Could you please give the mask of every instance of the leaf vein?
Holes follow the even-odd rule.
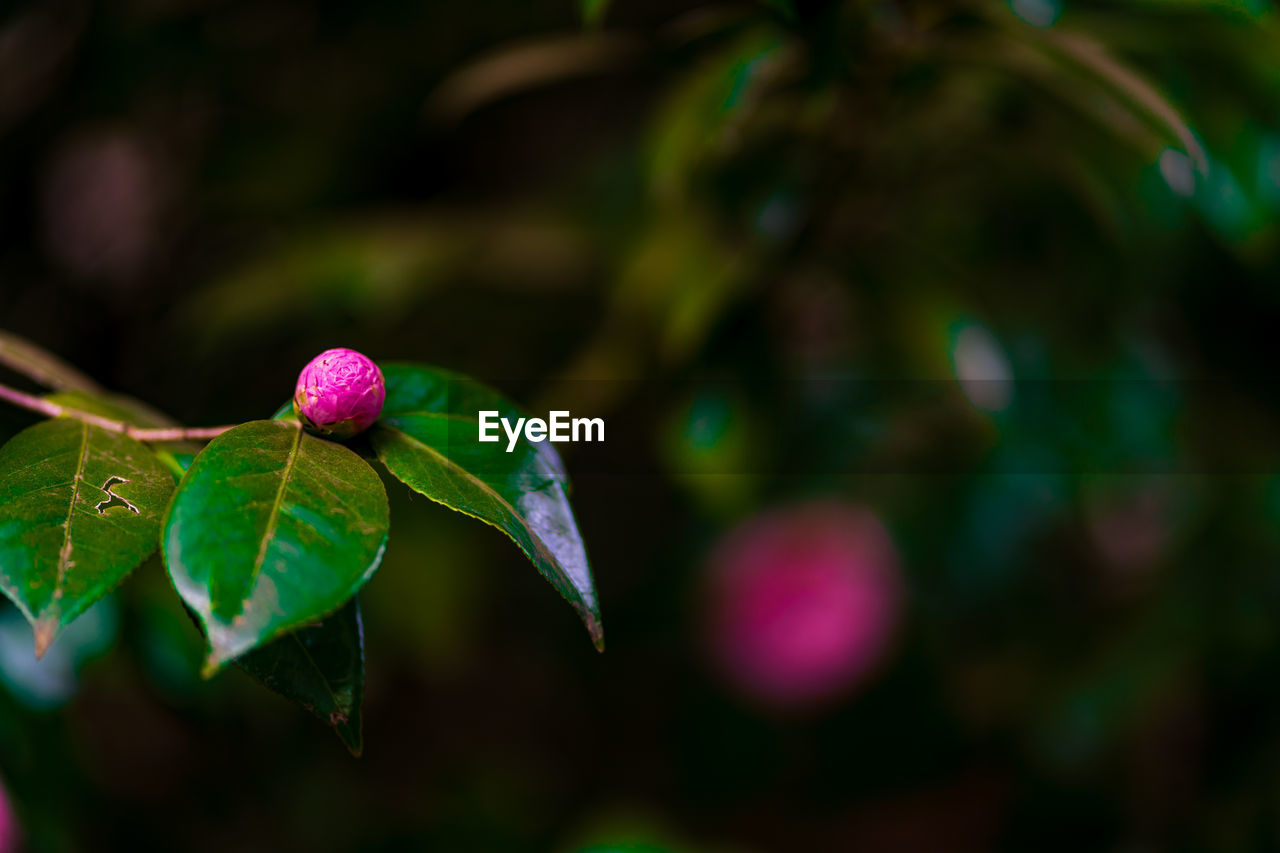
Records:
[[[283,476],[270,512],[267,525],[264,531],[262,541],[245,589],[246,593],[251,589],[261,570],[268,549],[278,523],[280,512],[297,459],[300,454],[300,446],[303,432],[300,426],[295,431],[295,435]]]
[[[50,601],[56,605],[60,600],[65,581],[71,550],[71,533],[72,521],[88,456],[90,425],[86,422],[81,422],[81,446],[77,466],[74,473],[72,482],[73,488],[64,525],[63,543],[59,552],[57,575]]]

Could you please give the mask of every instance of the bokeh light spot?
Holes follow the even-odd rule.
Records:
[[[813,705],[837,695],[865,679],[883,658],[897,625],[902,594],[895,552],[887,531],[870,510],[831,503],[819,503],[765,513],[744,523],[724,540],[710,561],[712,655],[725,676],[752,698],[770,706],[797,707]]]

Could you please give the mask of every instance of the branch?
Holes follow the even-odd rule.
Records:
[[[232,428],[228,426],[193,428],[178,427],[170,428],[144,428],[125,422],[106,418],[76,409],[63,406],[0,384],[0,398],[16,406],[50,417],[71,417],[110,431],[121,433],[137,440],[150,443],[189,440],[210,440]]]

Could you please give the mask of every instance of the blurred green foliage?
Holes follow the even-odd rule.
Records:
[[[1256,850],[1280,846],[1280,573],[1277,395],[1271,346],[1280,309],[1280,22],[1268,2],[1028,0],[526,3],[56,1],[0,9],[0,321],[113,386],[198,425],[269,415],[310,356],[332,345],[447,366],[512,389],[530,409],[550,400],[609,419],[609,441],[565,452],[610,632],[608,654],[597,657],[506,541],[392,488],[397,545],[363,598],[369,655],[366,756],[353,762],[321,727],[236,672],[198,679],[199,639],[152,562],[114,600],[115,649],[64,639],[78,693],[57,710],[30,698],[0,653],[0,774],[33,850],[115,849],[780,850]],[[826,713],[776,716],[741,704],[704,663],[702,561],[732,524],[766,508],[819,495],[870,505],[894,533],[910,592],[902,640],[876,681]],[[31,421],[0,410],[0,436]]]

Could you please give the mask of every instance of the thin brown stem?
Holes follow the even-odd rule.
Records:
[[[121,433],[137,440],[150,443],[191,440],[210,440],[232,428],[227,426],[192,428],[179,427],[169,428],[145,428],[60,405],[0,384],[0,399],[19,407],[50,417],[72,417],[110,431]]]
[[[0,398],[14,405],[51,417],[55,417],[63,414],[63,407],[42,399],[22,392],[4,385],[0,383]]]

